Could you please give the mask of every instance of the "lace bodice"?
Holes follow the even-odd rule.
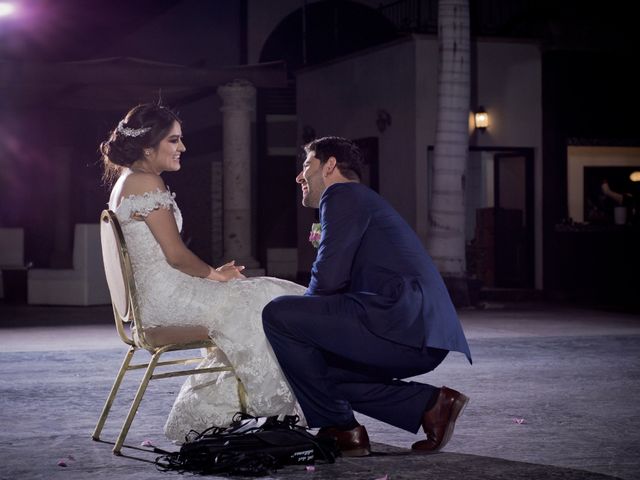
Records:
[[[125,236],[137,282],[144,281],[144,276],[138,271],[147,273],[151,270],[168,273],[167,267],[171,268],[168,264],[159,244],[154,237],[151,231],[143,220],[153,211],[160,208],[172,210],[179,231],[182,231],[182,215],[175,201],[175,194],[158,189],[153,192],[146,192],[142,195],[130,195],[122,199],[115,212],[120,222]]]
[[[144,220],[153,211],[160,208],[172,210],[179,232],[182,228],[182,215],[175,200],[175,194],[160,189],[140,195],[130,195],[122,199],[114,212],[120,221],[132,264],[142,322],[145,327],[192,325],[205,326],[219,349],[210,352],[205,365],[232,363],[247,392],[248,413],[255,415],[302,414],[279,367],[263,332],[261,314],[265,305],[275,297],[283,295],[302,295],[306,288],[291,282],[269,277],[261,277],[220,282],[189,276],[169,265],[158,242]],[[224,426],[230,422],[232,415],[240,409],[235,379],[229,374],[205,374],[187,378],[165,425],[165,433],[171,439],[181,441],[190,429],[201,431],[213,425]]]
[[[181,302],[174,302],[175,294],[182,292],[182,298],[189,289],[188,284],[208,281],[187,275],[169,265],[159,244],[146,224],[144,220],[151,212],[160,208],[172,210],[179,231],[181,231],[183,221],[181,212],[175,200],[175,194],[168,191],[157,190],[139,195],[130,195],[122,199],[115,212],[120,222],[130,256],[138,293],[138,302],[145,326],[156,326],[194,324],[192,312],[186,313]]]

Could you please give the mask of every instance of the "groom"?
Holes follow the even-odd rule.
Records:
[[[470,352],[462,329],[441,277],[413,231],[387,201],[360,183],[362,156],[357,146],[349,140],[338,137],[324,137],[305,145],[306,159],[296,181],[302,186],[303,206],[320,209],[322,234],[308,289],[304,297],[284,296],[271,301],[263,311],[264,330],[311,428],[320,427],[319,436],[334,437],[345,456],[362,456],[370,454],[370,442],[365,428],[356,421],[353,410],[414,433],[422,426],[427,438],[411,445],[413,450],[427,454],[440,450],[450,439],[456,421],[469,399],[453,389],[400,380],[433,371],[451,351],[463,352],[471,362]]]

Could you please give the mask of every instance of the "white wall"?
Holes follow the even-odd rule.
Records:
[[[297,102],[299,138],[305,125],[313,126],[317,136],[336,135],[350,138],[379,137],[379,159],[380,191],[412,225],[415,220],[415,184],[414,180],[415,148],[415,102],[414,43],[405,41],[369,51],[363,54],[355,55],[315,68],[304,70],[298,76]],[[382,133],[378,131],[376,124],[377,112],[381,109],[387,111],[392,117],[392,124]]]
[[[542,138],[542,120],[541,61],[539,48],[536,44],[485,40],[479,40],[476,44],[476,51],[477,105],[485,106],[490,118],[490,126],[484,133],[476,135],[474,145],[481,146],[499,146],[540,147]]]
[[[490,125],[486,132],[477,133],[470,129],[470,145],[492,147],[534,147],[535,197],[534,227],[535,235],[535,288],[542,288],[542,121],[541,66],[540,52],[536,44],[485,40],[472,42],[472,67],[476,67],[472,72],[472,98],[476,97],[476,104],[469,107],[484,106],[490,116]],[[437,37],[429,35],[415,35],[416,49],[416,179],[418,183],[416,210],[416,225],[418,234],[424,241],[428,230],[427,219],[428,207],[423,178],[427,177],[427,148],[434,145],[437,110],[437,87],[438,53]]]
[[[369,50],[299,72],[297,86],[298,138],[302,136],[302,127],[313,126],[317,136],[336,135],[354,139],[368,137],[378,137],[380,192],[411,225],[415,226],[415,197],[416,193],[415,174],[415,42],[406,40]],[[309,209],[298,213],[299,238],[306,239],[310,224],[313,220],[313,212]],[[392,124],[381,134],[376,127],[377,112],[381,108],[391,114]],[[305,259],[301,257],[300,268],[305,269]],[[301,245],[301,251],[308,250]]]
[[[427,161],[428,146],[434,146],[435,140],[436,119],[437,113],[437,93],[438,51],[437,39],[430,35],[414,35],[416,72],[415,92],[416,104],[416,140],[415,147],[416,169],[415,173],[416,181],[416,231],[422,242],[426,246],[428,230],[429,183],[429,175]]]
[[[543,251],[542,246],[542,81],[541,56],[539,48],[536,44],[486,40],[480,40],[475,43],[476,52],[475,73],[477,80],[476,92],[477,104],[471,108],[482,105],[489,114],[490,124],[487,131],[474,133],[471,139],[471,145],[480,146],[513,147],[532,147],[534,151],[534,241],[535,267],[535,288],[543,289],[542,280]]]
[[[437,107],[437,40],[434,36],[414,35],[414,36],[319,66],[301,71],[298,77],[298,95],[299,135],[305,125],[313,126],[318,136],[332,134],[354,138],[374,136],[379,137],[380,191],[424,240],[427,230],[427,148],[434,144]],[[542,127],[541,72],[540,52],[537,46],[529,43],[511,43],[482,40],[473,45],[476,56],[472,64],[476,69],[472,74],[476,90],[472,97],[490,113],[490,127],[483,133],[470,131],[470,145],[488,147],[528,147],[534,150],[535,197],[534,202],[535,288],[542,288]],[[377,132],[375,118],[378,109],[386,109],[392,115],[392,125],[382,133]],[[313,214],[303,212],[299,218],[300,236],[304,238]]]

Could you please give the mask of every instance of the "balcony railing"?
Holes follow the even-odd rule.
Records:
[[[395,25],[398,30],[405,33],[413,32],[428,33],[437,33],[437,24],[438,0],[398,0],[393,2],[379,7],[380,12]]]
[[[541,25],[540,21],[543,6],[535,0],[469,0],[471,31],[474,36],[504,36],[520,38],[530,38],[541,37]],[[438,0],[397,0],[380,6],[379,11],[394,24],[399,32],[406,33],[437,33]]]

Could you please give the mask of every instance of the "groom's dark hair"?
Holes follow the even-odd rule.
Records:
[[[312,141],[304,146],[305,153],[314,152],[314,156],[320,160],[321,164],[326,163],[328,159],[332,156],[336,158],[336,164],[341,174],[349,180],[360,181],[363,162],[363,157],[360,149],[355,143],[345,138],[333,136],[327,136]]]

